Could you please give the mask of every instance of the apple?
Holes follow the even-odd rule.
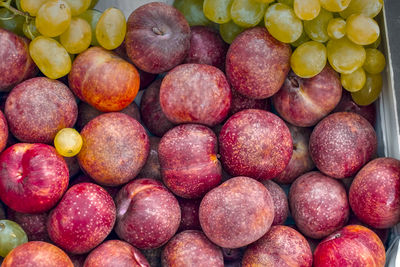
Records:
[[[211,241],[219,246],[227,248],[237,248],[245,246],[261,238],[271,227],[274,217],[274,204],[270,194],[263,184],[249,177],[234,177],[208,192],[202,199],[199,210],[199,218],[201,226],[205,234]]]
[[[134,99],[138,93],[140,80],[138,71],[135,67],[112,52],[99,47],[91,47],[77,56],[73,62],[71,70],[68,76],[69,85],[71,89],[79,99],[91,105],[97,109],[104,112],[119,111],[127,107]]]
[[[6,149],[0,156],[0,198],[10,208],[22,213],[41,213],[49,210],[60,200],[67,188],[69,179],[68,169],[64,160],[56,151],[54,147],[44,144],[38,144],[18,143]]]
[[[168,267],[166,266],[183,267],[187,266],[206,267],[212,266],[219,267],[224,267],[224,261],[222,252],[220,248],[208,240],[208,238],[200,231],[192,230],[188,230],[180,233],[173,237],[166,245],[162,252],[162,266]]]
[[[126,241],[138,248],[145,249],[157,248],[163,245],[171,238],[172,238],[178,229],[181,219],[181,213],[178,201],[170,191],[162,185],[162,183],[153,179],[142,178],[133,180],[122,188],[116,196],[115,200],[117,207],[117,221],[115,231],[121,239]]]
[[[385,248],[377,235],[372,230],[360,225],[348,225],[324,239],[317,247],[314,253],[314,267],[347,266],[385,266]]]
[[[279,185],[274,182],[270,180],[264,180],[266,181],[261,181],[261,182],[268,190],[272,198],[274,205],[274,219],[272,225],[279,225],[284,224],[289,214],[289,208],[288,199],[285,192],[283,190]]]
[[[297,231],[287,226],[278,225],[271,227],[270,231],[254,243],[248,246],[244,254],[242,262],[242,267],[257,266],[269,266],[273,267],[290,266],[299,266],[310,267],[312,266],[313,256],[309,245],[306,239]]]
[[[37,73],[38,69],[30,56],[29,51],[29,43],[28,39],[19,36],[15,34],[4,29],[0,28],[0,91],[5,92],[10,91],[14,86],[23,81],[30,78],[34,77]]]
[[[175,8],[164,3],[154,2],[141,6],[132,12],[127,21],[127,30],[125,39],[126,51],[132,62],[141,69],[150,73],[161,73],[169,70],[181,63],[185,58],[188,53],[190,46],[190,27],[184,16]]]
[[[49,236],[48,236],[46,224],[48,216],[48,213],[43,213],[33,214],[23,213],[17,212],[11,209],[7,209],[7,218],[19,224],[25,232],[27,236],[29,241],[44,241],[49,242],[50,240]]]
[[[260,109],[268,111],[272,110],[271,109],[270,100],[268,99],[256,99],[250,98],[240,94],[236,90],[232,90],[232,99],[229,114],[232,115],[240,111],[247,109]]]
[[[290,69],[290,63],[291,49],[289,44],[282,43],[271,36],[265,27],[255,27],[246,30],[237,36],[229,48],[226,57],[226,74],[231,86],[241,94],[250,98],[263,99],[272,96],[281,88]]]
[[[111,112],[98,116],[85,125],[81,132],[83,143],[82,147],[77,157],[80,165],[84,172],[100,184],[108,186],[116,186],[124,184],[130,181],[138,174],[145,163],[149,152],[149,140],[145,130],[141,124],[131,117],[125,114],[116,112]]]
[[[379,229],[390,228],[400,222],[400,161],[392,158],[377,158],[366,164],[356,175],[350,188],[349,195],[349,201],[352,209],[357,217],[366,224]]]
[[[328,116],[318,123],[311,134],[309,142],[309,148],[312,160],[320,171],[329,176],[336,178],[344,178],[352,176],[357,173],[365,163],[369,161],[376,152],[377,148],[377,137],[374,129],[368,121],[361,116],[355,113],[345,112],[338,112]]]
[[[88,252],[100,244],[112,230],[116,219],[116,208],[112,197],[100,186],[90,183],[81,183],[71,187],[64,195],[60,202],[50,213],[47,222],[47,228],[50,239],[57,245],[70,253],[77,254],[83,254]]]
[[[204,124],[211,127],[221,122],[227,117],[231,103],[231,92],[230,87],[223,72],[217,68],[209,65],[201,64],[196,64],[191,63],[177,66],[166,75],[161,83],[160,92],[160,103],[162,110],[168,119],[175,124],[186,123],[195,123]]]
[[[161,174],[165,185],[175,194],[184,198],[197,198],[201,197],[207,192],[218,185],[222,179],[221,170],[221,166],[217,156],[217,138],[212,130],[205,126],[197,124],[182,124],[168,131],[161,139],[158,150],[158,154],[161,168]]]
[[[37,77],[22,82],[12,89],[7,98],[5,106],[5,115],[7,119],[9,128],[13,135],[22,142],[37,143],[52,143],[55,136],[58,131],[64,128],[71,128],[75,123],[77,118],[78,108],[74,96],[67,86],[57,80],[53,80],[43,77]]]
[[[290,188],[289,197],[289,203],[292,216],[299,230],[308,237],[319,239],[327,236],[345,225],[349,217],[349,205],[345,188],[341,182],[316,171],[305,174],[296,179]]]
[[[6,148],[9,137],[9,133],[8,124],[3,112],[1,110],[0,113],[0,152],[1,152]]]
[[[201,199],[188,199],[180,198],[178,197],[177,199],[179,203],[181,210],[181,220],[180,225],[178,231],[193,230],[201,230],[201,226],[199,220],[199,208],[201,201]]]
[[[318,74],[311,78],[302,78],[297,76],[292,70],[288,75],[282,87],[272,98],[273,105],[282,118],[291,124],[302,127],[309,127],[314,125],[332,111],[340,101],[342,93],[342,88],[339,76],[330,66],[326,65],[324,69]]]
[[[282,172],[288,164],[292,155],[293,149],[292,140],[289,129],[279,117],[269,112],[255,109],[248,109],[239,112],[231,116],[223,126],[219,136],[219,149],[223,166],[228,173],[234,176],[243,175],[256,179],[265,180],[274,178]]]
[[[138,175],[138,176],[151,178],[162,181],[161,173],[161,169],[159,161],[158,153],[158,149],[160,140],[160,138],[152,136],[150,138],[149,136],[150,147],[149,154],[145,164]]]

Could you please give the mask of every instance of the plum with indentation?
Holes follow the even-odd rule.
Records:
[[[289,129],[279,117],[269,112],[255,109],[248,109],[239,112],[231,116],[223,126],[219,136],[219,149],[221,156],[221,161],[225,170],[230,174],[234,176],[244,175],[255,179],[264,180],[271,179],[277,176],[285,169],[289,162],[293,151],[292,138]]]
[[[362,166],[372,159],[377,149],[377,137],[374,129],[368,121],[358,114],[349,112],[338,112],[327,116],[321,121],[317,125],[314,129],[310,137],[309,146],[311,157],[317,168],[326,175],[336,178],[344,178],[352,176],[360,170]]]
[[[44,241],[49,242],[50,240],[49,236],[48,236],[46,224],[48,216],[48,213],[43,213],[33,214],[23,213],[17,212],[11,209],[7,209],[7,218],[19,224],[27,235],[29,241]]]
[[[199,220],[199,208],[201,201],[201,199],[186,199],[177,197],[181,210],[181,219],[180,226],[178,230],[178,231],[191,230],[201,230],[201,226]]]
[[[116,207],[112,198],[103,188],[92,183],[81,183],[71,187],[64,195],[60,202],[50,213],[47,222],[47,229],[51,240],[58,246],[70,253],[77,254],[83,254],[88,252],[100,244],[113,229],[116,218]]]
[[[227,117],[231,103],[231,91],[230,86],[223,72],[217,68],[209,65],[201,64],[183,64],[176,67],[165,76],[161,84],[160,91],[160,103],[162,110],[168,119],[175,124],[184,123],[195,123],[204,124],[211,127],[221,122]]]
[[[221,166],[217,156],[217,138],[212,130],[205,126],[197,124],[182,124],[167,132],[161,139],[158,150],[162,178],[166,186],[175,194],[181,197],[188,198],[197,198],[201,197],[207,192],[218,185],[222,179],[221,170]]]
[[[138,249],[123,241],[117,240],[108,240],[103,243],[99,246],[90,252],[85,261],[84,267],[112,267],[116,266],[123,267],[150,267],[150,266],[146,259]]]
[[[77,118],[78,109],[74,96],[67,86],[56,80],[52,80],[45,77],[37,77],[22,82],[12,89],[7,98],[5,106],[5,115],[7,119],[9,128],[13,135],[22,142],[37,143],[52,143],[55,136],[58,131],[64,128],[68,128],[73,127]]]
[[[393,158],[377,158],[366,164],[356,175],[350,188],[349,195],[349,201],[352,209],[357,217],[363,222],[373,227],[380,229],[394,227],[400,220],[400,161]]]
[[[259,109],[269,111],[271,110],[270,99],[253,99],[243,95],[239,93],[235,90],[232,90],[232,97],[231,106],[230,108],[229,115],[232,115],[240,111],[247,109]]]
[[[289,203],[292,216],[299,230],[308,237],[319,239],[327,236],[333,232],[343,227],[346,223],[349,217],[349,205],[345,188],[341,182],[316,171],[305,174],[296,179],[290,188],[289,197]]]
[[[162,181],[161,173],[161,169],[158,156],[158,148],[160,140],[160,138],[152,136],[150,137],[149,138],[150,144],[150,148],[148,157],[145,164],[138,175],[138,176],[151,178]]]
[[[168,242],[163,250],[161,259],[163,267],[184,267],[188,266],[205,267],[213,266],[214,267],[224,267],[224,262],[221,249],[210,241],[201,231],[193,230],[188,230],[180,233],[175,236]]]
[[[270,180],[265,180],[267,181],[261,181],[261,182],[268,190],[272,198],[274,205],[274,219],[272,225],[277,225],[284,224],[289,214],[289,207],[288,200],[286,194],[280,186],[274,182]]]
[[[149,139],[145,130],[141,124],[131,117],[122,113],[113,112],[103,114],[95,118],[85,125],[81,133],[83,144],[79,154],[77,156],[80,165],[84,172],[100,184],[110,186],[117,186],[126,183],[134,178],[138,174],[145,163],[149,152]]]
[[[214,243],[222,247],[229,248],[237,248],[242,247],[251,243],[262,237],[271,227],[274,217],[274,206],[272,198],[270,194],[263,184],[249,177],[234,177],[208,192],[203,198],[200,205],[199,214],[199,218],[202,229],[208,238]]]
[[[115,230],[119,237],[136,247],[142,249],[146,249],[157,248],[165,244],[177,232],[181,218],[181,212],[178,201],[172,193],[160,182],[153,179],[145,178],[140,178],[132,181],[122,188],[117,195],[115,200],[117,207],[117,221]]]
[[[229,48],[226,57],[226,74],[231,86],[241,94],[250,98],[259,99],[267,98],[275,94],[281,88],[290,69],[290,62],[291,50],[290,45],[280,42],[270,35],[265,27],[255,27],[245,31],[238,35]]]
[[[248,246],[243,257],[242,263],[242,267],[257,266],[284,267],[285,266],[296,266],[311,267],[312,265],[313,256],[309,245],[306,239],[297,231],[287,226],[280,225],[278,226],[273,226],[269,232],[254,243]]]

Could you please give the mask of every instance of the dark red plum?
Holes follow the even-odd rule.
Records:
[[[179,231],[190,230],[201,230],[201,226],[199,220],[199,208],[201,201],[201,199],[191,199],[177,198],[181,209],[181,221],[179,229]]]
[[[150,144],[150,148],[148,157],[145,164],[141,170],[138,176],[152,178],[158,180],[162,180],[161,173],[161,169],[159,161],[158,152],[158,148],[160,140],[160,138],[151,136],[150,138],[149,136]]]
[[[267,181],[261,181],[268,190],[272,198],[274,205],[274,220],[272,224],[273,225],[279,225],[284,224],[289,214],[289,207],[288,200],[286,194],[280,186],[274,182],[270,180],[265,180]]]
[[[31,214],[25,213],[21,213],[11,210],[13,209],[7,209],[7,218],[19,224],[23,229],[27,235],[29,241],[45,241],[49,243],[50,239],[47,232],[46,222],[47,224],[48,213]]]

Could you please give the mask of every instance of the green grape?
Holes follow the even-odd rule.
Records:
[[[98,21],[100,18],[102,14],[100,11],[94,10],[86,10],[85,12],[78,16],[81,18],[85,20],[89,23],[91,27],[92,35],[91,45],[96,46],[100,46],[100,45],[97,40],[96,35],[96,28]]]
[[[60,43],[53,39],[48,37],[40,36],[32,41],[29,46],[29,51],[32,58],[35,63],[44,75],[51,79],[57,79],[66,75],[70,72],[71,68],[71,59],[68,53],[64,47]]]
[[[54,145],[56,149],[59,154],[65,157],[72,157],[78,154],[80,151],[83,143],[82,138],[78,131],[77,131],[73,128],[64,128],[57,132],[57,133],[54,139]]]
[[[98,2],[98,0],[91,0],[91,1],[90,5],[88,9],[93,9],[96,5]]]
[[[265,25],[268,30],[270,34],[278,40],[285,43],[290,43],[295,41],[301,36],[303,29],[302,21],[298,18],[296,16],[292,8],[284,4],[278,3],[269,6],[265,15]]]
[[[38,11],[43,4],[49,0],[20,0],[20,5],[22,10],[29,13],[32,16],[36,16],[38,12]]]
[[[310,39],[304,31],[303,31],[301,35],[296,41],[291,43],[292,46],[297,47],[306,42],[310,41]]]
[[[220,24],[229,22],[231,19],[231,15],[230,13],[231,7],[233,0],[204,0],[203,5],[203,12],[206,17],[210,20],[216,23]]]
[[[372,74],[366,73],[366,80],[365,84],[362,89],[356,92],[351,93],[352,98],[355,103],[359,105],[364,106],[372,104],[375,100],[377,100],[379,96],[382,89],[382,85],[383,83],[381,74]]]
[[[357,69],[357,70],[349,74],[341,74],[341,83],[344,88],[348,91],[351,92],[355,92],[361,90],[365,84],[366,80],[366,74],[362,67]]]
[[[100,45],[104,48],[110,50],[114,49],[121,45],[125,37],[126,31],[126,22],[125,17],[121,10],[114,8],[109,8],[104,11],[99,20],[96,26],[96,37]]]
[[[92,35],[91,28],[88,22],[81,18],[77,17],[73,17],[69,27],[64,33],[60,35],[60,43],[64,46],[68,53],[73,54],[77,54],[82,52],[87,49],[90,45],[92,39]]]
[[[311,39],[315,41],[324,43],[329,40],[329,37],[327,32],[327,28],[329,21],[333,18],[333,14],[325,9],[321,9],[319,14],[315,19],[307,21],[304,21],[304,29],[307,34],[310,38]]]
[[[14,14],[12,12],[5,8],[0,8],[0,28],[6,29],[19,35],[23,36],[23,30],[22,30],[24,22],[25,22],[25,18],[22,16]]]
[[[377,22],[373,19],[362,14],[353,14],[347,18],[346,23],[346,34],[349,39],[355,43],[361,45],[366,45],[374,43],[378,38],[380,34],[380,30]]]
[[[38,30],[42,35],[49,37],[55,37],[63,33],[68,27],[71,20],[71,13],[70,9],[68,5],[65,1],[59,0],[50,0],[41,6],[37,14],[35,22]]]
[[[327,45],[327,54],[330,65],[338,72],[341,73],[349,74],[353,72],[362,66],[365,62],[366,54],[364,47],[353,43],[345,37],[337,40],[333,39],[330,40]]]
[[[242,27],[250,27],[255,26],[261,22],[267,6],[266,4],[256,2],[253,0],[233,0],[231,8],[231,16],[233,21],[238,25]]]
[[[340,16],[346,19],[348,17],[353,14],[363,14],[371,18],[372,18],[379,14],[383,6],[383,0],[352,0],[347,8],[341,12],[340,11]]]
[[[294,0],[279,0],[276,2],[280,3],[288,5],[288,6],[293,7],[294,3]]]
[[[381,42],[381,35],[379,35],[377,40],[373,43],[365,46],[365,48],[373,48],[377,49],[379,46]]]
[[[71,15],[74,16],[80,15],[81,14],[89,8],[91,1],[89,0],[64,0],[69,6],[71,11]]]
[[[209,26],[213,24],[210,20],[206,18],[203,12],[203,0],[176,0],[173,5],[176,8],[184,15],[190,26],[201,25],[205,26]]]
[[[243,32],[246,28],[241,27],[237,25],[232,21],[227,22],[229,23],[220,24],[219,31],[222,38],[226,43],[231,44],[236,37],[238,35]]]
[[[297,17],[303,20],[311,20],[317,17],[319,13],[321,8],[319,0],[294,0],[294,6],[293,4],[295,15],[296,13]]]
[[[366,50],[366,59],[363,66],[364,70],[371,74],[377,74],[383,71],[386,65],[385,55],[384,57],[383,53],[376,49],[368,48]]]
[[[305,78],[310,78],[320,73],[326,64],[327,56],[326,47],[322,44],[318,42],[314,41],[310,41],[303,44],[296,48],[291,57],[290,61],[292,70],[299,76]]]
[[[330,20],[327,27],[327,31],[328,35],[331,39],[339,39],[343,37],[346,33],[346,22],[341,18],[334,18]]]
[[[26,234],[19,224],[9,220],[0,220],[0,256],[2,257],[6,257],[9,252],[16,247],[24,243],[28,242],[28,239]]]
[[[332,12],[338,12],[342,11],[350,5],[351,0],[320,0],[321,6],[325,9]]]
[[[30,21],[24,23],[23,26],[23,32],[25,36],[31,40],[32,40],[41,35],[37,29],[34,20],[30,20]]]

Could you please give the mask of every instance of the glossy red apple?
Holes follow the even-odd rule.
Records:
[[[274,182],[270,180],[265,180],[267,181],[261,181],[261,182],[268,190],[272,198],[274,205],[274,219],[272,225],[277,225],[284,224],[289,214],[289,208],[288,199],[285,192],[283,190],[279,185]]]

